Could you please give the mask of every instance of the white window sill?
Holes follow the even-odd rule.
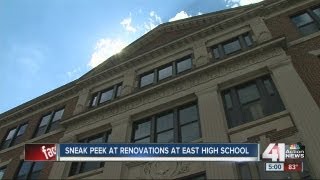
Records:
[[[318,36],[320,36],[320,31],[316,32],[306,36],[304,36],[296,40],[292,41],[288,43],[288,47],[296,45],[304,42],[314,38]]]

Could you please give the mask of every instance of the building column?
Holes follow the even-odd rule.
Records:
[[[49,175],[48,178],[49,179],[64,179],[69,176],[68,175],[69,171],[68,171],[70,168],[71,162],[54,162]],[[65,136],[60,139],[59,143],[73,143],[77,142],[77,140],[75,136]]]
[[[268,67],[271,69],[275,84],[276,84],[283,101],[284,101],[286,107],[289,111],[296,126],[299,132],[299,134],[303,142],[306,147],[306,155],[310,165],[311,165],[312,176],[316,179],[320,179],[320,171],[318,171],[319,164],[320,160],[319,152],[320,146],[320,133],[319,129],[320,125],[320,110],[313,98],[294,68],[289,58],[287,61]]]
[[[198,99],[198,103],[200,118],[201,129],[203,142],[212,143],[228,143],[229,141],[227,132],[227,128],[221,105],[217,86],[204,90],[196,93]],[[233,168],[234,163],[228,162],[206,162],[206,174],[208,179],[232,179],[236,178]]]
[[[129,119],[128,117],[121,120],[114,122],[111,123],[112,127],[112,131],[108,142],[113,143],[123,143],[127,142],[129,129],[130,126]],[[122,179],[122,174],[123,174],[126,167],[125,166],[125,162],[106,162],[105,165],[102,178],[113,179]]]

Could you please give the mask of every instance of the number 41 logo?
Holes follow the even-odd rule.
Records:
[[[272,162],[276,162],[278,159],[280,162],[284,162],[285,160],[285,143],[277,143],[277,146],[276,143],[270,143],[263,153],[262,156],[263,159],[272,159]]]

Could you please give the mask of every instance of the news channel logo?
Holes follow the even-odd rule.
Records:
[[[263,153],[262,155],[262,159],[271,159],[273,163],[274,162],[283,162],[287,159],[304,159],[305,155],[305,146],[300,143],[295,144],[285,145],[285,143],[270,143]]]

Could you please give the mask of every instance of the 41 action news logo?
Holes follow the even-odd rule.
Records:
[[[278,162],[276,161],[284,162],[286,158],[287,159],[303,159],[305,156],[305,146],[304,146],[301,144],[297,144],[285,145],[285,143],[270,143],[264,152],[263,151],[262,158],[265,159],[272,159],[272,162]]]

